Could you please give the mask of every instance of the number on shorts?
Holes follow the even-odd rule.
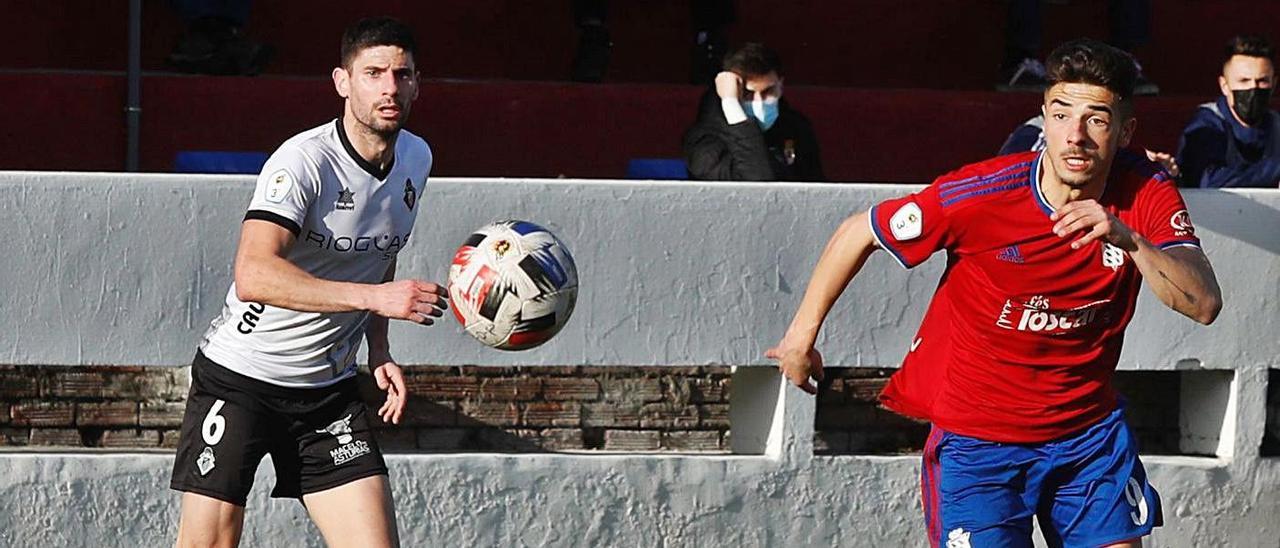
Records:
[[[206,416],[202,424],[202,436],[206,444],[212,446],[218,444],[224,435],[226,428],[226,418],[218,414],[225,404],[225,400],[217,399]]]

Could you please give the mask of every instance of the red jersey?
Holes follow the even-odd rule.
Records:
[[[1047,441],[1084,429],[1114,410],[1118,401],[1110,381],[1121,351],[1124,330],[1132,317],[1141,284],[1140,273],[1127,253],[1099,239],[1075,251],[1069,245],[1081,234],[1060,238],[1052,232],[1051,208],[1040,189],[1041,153],[1030,152],[1005,156],[970,165],[943,176],[920,192],[881,203],[871,209],[870,221],[877,243],[907,269],[921,263],[936,251],[946,249],[947,265],[908,355],[880,396],[884,405],[900,413],[928,420],[948,431],[989,441],[1027,443]],[[1136,153],[1123,150],[1117,156],[1099,203],[1126,225],[1161,249],[1200,245],[1176,185],[1160,167]]]

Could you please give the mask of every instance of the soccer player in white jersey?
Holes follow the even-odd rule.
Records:
[[[397,546],[399,541],[385,463],[371,431],[371,417],[357,393],[355,356],[362,338],[368,342],[370,366],[378,386],[388,394],[377,415],[385,422],[398,423],[407,398],[401,369],[390,355],[387,334],[388,318],[431,325],[447,306],[442,286],[413,278],[394,281],[397,254],[408,242],[433,159],[425,140],[402,129],[419,89],[414,59],[415,44],[409,28],[394,19],[376,18],[359,21],[342,36],[341,65],[331,73],[337,93],[346,100],[341,117],[288,139],[265,164],[243,222],[235,264],[235,277],[221,314],[213,321],[197,352],[171,487],[184,492],[176,543],[180,546],[236,546],[242,530],[245,503],[259,462],[268,453],[278,474],[272,496],[301,499],[329,546]]]

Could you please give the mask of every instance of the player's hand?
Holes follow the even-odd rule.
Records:
[[[1050,219],[1055,222],[1053,230],[1058,237],[1065,238],[1083,232],[1084,234],[1070,244],[1073,249],[1079,249],[1100,238],[1126,251],[1135,251],[1137,247],[1133,231],[1099,204],[1095,199],[1070,202],[1051,214]]]
[[[1153,151],[1149,149],[1144,149],[1147,157],[1151,161],[1161,164],[1168,173],[1174,177],[1180,177],[1180,169],[1174,156],[1167,153]]]
[[[714,81],[717,95],[722,99],[729,99],[738,100],[741,94],[741,90],[744,84],[743,79],[736,73],[729,71],[721,71],[716,76]]]
[[[389,318],[411,321],[425,325],[432,325],[435,318],[440,317],[447,308],[447,292],[444,287],[434,283],[419,280],[408,279],[388,282],[374,286],[374,293],[369,309],[376,314]]]
[[[379,417],[385,422],[398,425],[407,401],[407,393],[401,368],[389,358],[385,360],[372,361],[371,365],[376,364],[373,369],[373,376],[379,389],[384,390],[387,394],[387,399],[378,411]]]
[[[824,378],[823,361],[821,354],[815,348],[801,349],[788,348],[780,345],[766,351],[765,356],[778,361],[778,368],[789,381],[809,394],[817,394],[817,388],[813,381],[820,381]]]

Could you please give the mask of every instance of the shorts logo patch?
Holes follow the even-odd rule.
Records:
[[[898,209],[892,216],[890,220],[890,226],[891,232],[895,239],[899,241],[908,241],[921,236],[923,226],[922,217],[922,212],[917,204],[913,203],[907,203]]]
[[[962,528],[957,528],[950,531],[946,542],[946,548],[971,548],[970,539],[971,533],[966,531]]]
[[[339,445],[343,445],[351,442],[353,438],[351,434],[352,432],[350,425],[351,415],[347,415],[346,417],[332,423],[325,428],[315,432],[318,433],[327,433],[333,435],[337,438]]]
[[[315,431],[319,433],[327,433],[335,436],[339,445],[336,449],[329,451],[335,466],[339,465],[371,452],[370,446],[364,440],[354,440],[350,426],[351,414],[346,417],[332,423],[324,429]]]
[[[1175,236],[1181,237],[1193,235],[1195,230],[1188,212],[1186,209],[1175,212],[1170,219],[1170,225],[1173,230]]]
[[[1131,477],[1128,482],[1124,491],[1125,496],[1128,503],[1135,508],[1129,515],[1134,525],[1141,526],[1147,522],[1149,510],[1144,491],[1139,483],[1136,479]]]
[[[216,460],[212,447],[205,447],[204,449],[197,459],[197,466],[201,476],[205,476],[216,467]]]
[[[293,184],[292,178],[286,170],[280,170],[271,175],[266,185],[264,193],[264,197],[268,202],[278,203],[282,202],[288,194]]]

